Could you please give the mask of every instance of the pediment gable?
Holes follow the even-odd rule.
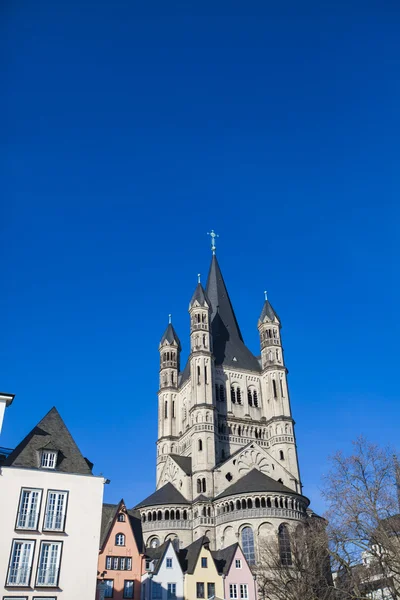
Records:
[[[187,473],[187,466],[186,461],[181,461],[177,462],[172,456],[168,456],[160,475],[159,479],[157,483],[157,489],[168,483],[172,483],[176,489],[180,491],[184,497],[190,500],[190,477]]]

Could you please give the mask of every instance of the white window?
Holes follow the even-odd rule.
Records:
[[[236,559],[235,562],[235,568],[239,568],[238,569],[242,568],[241,560],[240,559]]]
[[[126,570],[132,570],[132,558],[128,557],[126,559]]]
[[[248,585],[246,584],[240,584],[240,598],[243,599],[248,599]]]
[[[38,586],[48,586],[53,587],[58,585],[58,579],[60,558],[61,554],[62,542],[41,542],[37,573],[36,584]]]
[[[167,586],[167,596],[168,600],[172,599],[171,600],[176,598],[176,583],[168,583]]]
[[[167,558],[166,561],[166,568],[172,568],[172,558]]]
[[[64,527],[65,521],[68,492],[53,490],[49,490],[48,493],[43,528],[44,530],[59,531],[64,531]]]
[[[237,584],[230,584],[229,588],[230,594],[230,599],[236,599],[238,598],[237,591]]]
[[[134,581],[130,580],[125,580],[124,582],[123,599],[127,598],[131,599],[134,598]]]
[[[156,582],[152,580],[151,587],[151,594],[152,600],[160,600],[162,597],[162,587],[161,583]]]
[[[125,544],[125,538],[124,534],[120,533],[116,535],[115,540],[115,545],[118,546],[124,546]]]
[[[112,598],[113,596],[113,580],[111,579],[105,579],[104,582],[106,586],[105,588],[105,592],[104,597],[107,598]]]
[[[11,553],[10,564],[7,579],[7,586],[28,586],[30,582],[31,569],[35,542],[32,540],[14,540],[13,543]]]
[[[111,570],[112,568],[112,558],[111,556],[107,556],[106,559],[106,568],[107,570]]]
[[[37,530],[42,490],[34,489],[22,488],[21,493],[16,526],[17,529],[22,529]]]
[[[41,458],[41,467],[43,468],[54,469],[56,466],[57,452],[55,451],[42,451]]]
[[[114,557],[113,560],[113,565],[112,569],[114,570],[118,570],[118,567],[119,561],[118,557]]]

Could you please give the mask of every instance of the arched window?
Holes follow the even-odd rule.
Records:
[[[198,479],[197,482],[197,493],[199,493],[200,494],[202,490],[202,483],[200,479]]]
[[[220,384],[219,389],[219,399],[221,402],[225,400],[225,386],[222,384]]]
[[[206,492],[206,480],[204,477],[202,480],[202,492]]]
[[[125,515],[122,513],[121,512],[118,516],[118,522],[125,522]]]
[[[232,403],[236,403],[236,391],[234,387],[235,386],[231,386],[231,399]]]
[[[272,379],[273,387],[273,392],[274,398],[277,398],[277,388],[275,379]]]
[[[241,504],[240,500],[237,500],[236,503],[236,509],[239,510],[241,509]]]
[[[250,526],[245,526],[242,530],[241,534],[242,548],[244,554],[249,564],[255,564],[254,536],[253,531]]]
[[[164,412],[164,417],[167,418],[168,416],[168,403],[169,402],[165,401]]]
[[[256,390],[253,390],[253,403],[254,407],[258,407],[258,395]]]
[[[175,520],[175,514],[174,510],[171,510],[170,514],[170,518],[171,520]]]
[[[169,510],[165,510],[165,520],[169,520],[170,519],[170,515]]]
[[[253,400],[252,391],[249,387],[248,392],[248,403],[251,408],[253,405]]]
[[[148,514],[148,521],[151,522],[152,520],[152,515],[150,511]]]
[[[145,512],[142,516],[142,522],[146,522],[146,515]]]
[[[183,520],[187,520],[187,512],[185,509],[183,512]]]
[[[149,541],[149,545],[151,548],[155,548],[159,546],[159,540],[156,536]]]
[[[280,450],[279,453],[280,460],[284,460],[284,454],[283,450]]]
[[[157,520],[162,520],[162,512],[160,509],[157,514]]]
[[[180,511],[178,510],[176,510],[176,514],[175,516],[176,520],[180,520]]]
[[[197,367],[197,382],[199,386],[201,382],[201,370],[199,364]]]
[[[250,509],[251,509],[253,505],[252,504],[252,500],[250,499],[248,499],[247,504],[247,508]]]
[[[198,441],[198,450],[201,451],[202,451],[203,447],[202,441],[200,438]]]
[[[284,397],[284,393],[283,382],[282,377],[280,380],[280,386],[281,396]]]
[[[125,535],[121,533],[117,533],[115,539],[115,545],[118,546],[125,546]]]
[[[256,508],[260,508],[260,500],[261,499],[257,498],[255,500],[255,506]]]
[[[292,558],[290,540],[289,532],[287,527],[284,523],[279,526],[278,534],[279,546],[280,558],[282,566],[288,566],[292,565]]]
[[[207,511],[205,506],[203,506],[202,512],[203,516],[206,516],[207,515]]]
[[[202,323],[206,323],[206,315],[204,314],[202,314]]]
[[[236,392],[236,399],[238,404],[241,404],[241,391],[239,387],[237,387]]]

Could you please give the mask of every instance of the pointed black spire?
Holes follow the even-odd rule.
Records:
[[[164,344],[164,342],[168,342],[171,346],[173,344],[177,345],[177,346],[180,351],[181,347],[181,346],[179,338],[171,322],[170,321],[160,341],[160,346]]]
[[[210,300],[209,300],[205,291],[201,283],[199,281],[189,304],[189,308],[191,308],[194,304],[197,301],[200,306],[206,306],[210,307],[211,305]]]
[[[280,323],[280,320],[277,314],[270,303],[267,297],[267,293],[265,292],[264,291],[265,296],[265,300],[259,319],[259,323],[268,322],[275,322],[273,321]]]
[[[257,359],[248,349],[245,345],[229,296],[219,265],[218,260],[213,252],[212,259],[207,281],[206,290],[207,297],[211,303],[212,314],[211,315],[211,326],[213,342],[213,351],[215,358],[216,364],[223,364],[256,371],[260,371],[260,365]]]

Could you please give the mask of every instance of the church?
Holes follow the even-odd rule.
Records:
[[[158,425],[156,491],[136,506],[141,520],[144,542],[147,548],[154,548],[170,538],[176,548],[183,548],[206,535],[212,549],[217,551],[239,542],[249,563],[254,564],[261,539],[275,533],[284,540],[290,531],[314,513],[308,508],[309,501],[302,492],[294,428],[281,335],[281,320],[266,296],[258,321],[260,356],[255,356],[245,344],[216,255],[215,234],[212,230],[212,256],[205,288],[199,280],[189,303],[190,341],[190,354],[185,365],[181,365],[181,341],[170,320],[159,344],[160,362],[158,402]]]

